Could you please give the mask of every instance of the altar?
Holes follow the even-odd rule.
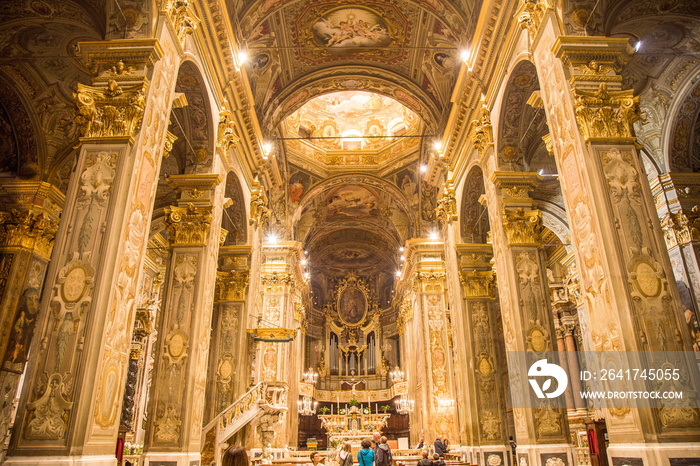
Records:
[[[391,414],[381,413],[372,414],[369,410],[362,410],[356,406],[352,406],[343,412],[338,414],[318,415],[321,420],[323,429],[326,429],[329,440],[329,445],[334,447],[349,440],[354,447],[359,447],[362,440],[366,438],[371,439],[374,432],[381,432],[381,429],[387,425],[387,421]]]

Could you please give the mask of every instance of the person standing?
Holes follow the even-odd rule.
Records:
[[[425,445],[424,437],[420,437],[419,442],[416,447],[416,449],[422,449],[426,446]]]
[[[374,460],[374,453],[371,448],[372,442],[368,439],[364,439],[361,443],[362,449],[358,451],[358,466],[373,466]]]
[[[439,435],[437,435],[434,445],[435,453],[436,453],[441,457],[443,457],[446,450],[446,447],[442,441],[442,437]]]
[[[352,466],[353,460],[351,450],[351,442],[345,442],[342,447],[340,451],[338,456],[339,462],[339,466]]]
[[[392,466],[392,454],[390,448],[387,443],[387,437],[383,436],[380,438],[380,442],[375,451],[375,466]]]

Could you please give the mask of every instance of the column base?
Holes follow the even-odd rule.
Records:
[[[686,462],[680,461],[675,464],[686,466],[686,464],[700,464],[700,442],[696,443],[644,444],[610,444],[607,448],[607,454],[610,465],[625,464],[632,466],[666,466],[672,464],[670,459],[686,459]],[[695,460],[691,462],[687,462],[687,460]]]
[[[201,462],[201,454],[198,452],[175,452],[171,453],[165,452],[151,452],[143,454],[142,458],[142,466],[200,466]]]
[[[39,456],[7,457],[2,466],[18,466],[39,465],[44,464],[48,465],[67,466],[117,466],[117,458],[113,455],[102,455],[98,456]]]
[[[518,445],[516,452],[516,457],[515,466],[548,466],[547,461],[551,459],[550,464],[554,464],[558,466],[574,466],[573,457],[573,446],[566,444],[540,444],[536,445]],[[557,457],[561,462],[556,461]]]

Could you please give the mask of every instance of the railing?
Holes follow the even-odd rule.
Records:
[[[220,461],[222,447],[229,438],[263,411],[270,412],[278,412],[287,409],[287,399],[288,387],[284,384],[269,384],[265,382],[260,382],[220,413],[203,428],[202,437],[202,465],[207,465],[213,461],[218,465]]]

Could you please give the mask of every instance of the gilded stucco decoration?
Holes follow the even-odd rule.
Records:
[[[36,251],[48,260],[52,252],[56,232],[58,227],[57,222],[42,213],[37,214],[30,211],[22,212],[14,209],[9,212],[4,212],[0,213],[0,244],[7,246],[17,246]]]
[[[193,3],[191,0],[162,0],[160,12],[167,17],[168,23],[176,37],[180,46],[183,50],[187,36],[193,34],[197,27],[199,20],[194,12]]]
[[[165,209],[166,219],[166,226],[170,234],[170,242],[171,246],[205,245],[204,244],[208,234],[212,219],[212,207],[195,207],[195,205],[190,203],[186,208],[174,206]]]
[[[366,282],[360,277],[353,273],[351,273],[339,282],[335,292],[335,310],[340,321],[345,327],[354,328],[361,326],[366,320],[372,304],[370,292]]]
[[[519,207],[517,208],[511,208],[503,209],[503,223],[509,245],[514,246],[539,246],[541,243],[543,226],[542,225],[542,213],[538,210],[528,210]]]
[[[80,127],[83,137],[90,138],[133,136],[139,129],[143,115],[148,85],[148,81],[123,88],[114,80],[110,80],[105,87],[95,87],[78,84],[77,91],[74,95],[77,107],[77,113],[76,120]]]
[[[601,83],[597,91],[574,90],[576,101],[575,105],[577,122],[582,135],[587,142],[627,143],[634,141],[634,134],[632,124],[639,119],[638,97],[633,97],[633,90],[617,91],[608,91],[606,83]]]

